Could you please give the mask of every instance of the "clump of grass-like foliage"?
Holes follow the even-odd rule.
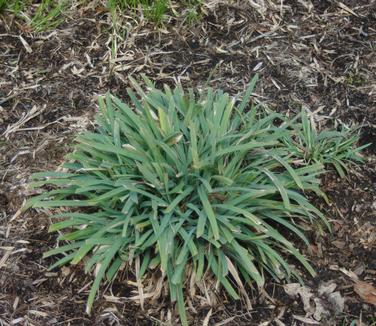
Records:
[[[253,282],[262,287],[266,272],[276,279],[298,275],[286,261],[285,256],[295,257],[312,276],[315,272],[306,259],[283,234],[291,233],[308,245],[302,225],[319,222],[327,223],[322,213],[311,204],[304,194],[312,192],[322,195],[317,176],[324,172],[324,163],[333,163],[342,173],[347,161],[361,160],[354,146],[358,139],[349,131],[315,132],[305,112],[290,120],[283,115],[248,103],[257,78],[252,80],[244,96],[238,101],[221,91],[209,90],[198,98],[192,91],[184,92],[181,88],[158,90],[146,77],[147,91],[133,81],[137,94],[128,88],[130,103],[126,104],[110,94],[101,100],[96,130],[79,135],[73,152],[67,156],[63,172],[36,173],[34,187],[52,185],[53,189],[30,199],[26,207],[57,208],[69,208],[51,217],[59,219],[51,226],[50,231],[65,230],[58,238],[70,242],[51,250],[44,256],[59,255],[59,259],[51,268],[68,263],[77,264],[84,260],[86,273],[96,268],[96,275],[88,300],[89,312],[101,282],[105,279],[113,280],[123,263],[130,268],[136,266],[136,276],[140,280],[153,271],[160,271],[168,285],[171,301],[176,301],[182,324],[187,324],[183,291],[192,286],[191,277],[197,282],[214,276],[233,299],[238,299],[246,284]]]
[[[79,7],[83,7],[92,1],[56,0],[0,0],[0,15],[4,11],[12,13],[26,22],[31,31],[41,32],[58,27],[64,20],[64,13],[70,10],[74,10]],[[167,13],[170,12],[176,16],[184,16],[186,20],[191,21],[198,18],[201,6],[201,0],[186,0],[182,1],[180,10],[174,10],[173,6],[170,0],[105,0],[97,2],[98,7],[102,6],[103,8],[111,13],[112,24],[116,25],[119,20],[119,15],[131,12],[137,9],[141,8],[145,16],[150,20],[158,24],[162,23]]]
[[[37,2],[30,0],[0,0],[0,14],[5,9],[21,18],[25,20],[30,29],[36,32],[41,32],[49,29],[53,29],[60,25],[64,21],[63,14],[64,10],[68,9],[69,5],[69,1],[67,0],[58,1],[52,0],[42,0]],[[26,11],[32,7],[36,7],[31,16],[29,16],[23,11]]]

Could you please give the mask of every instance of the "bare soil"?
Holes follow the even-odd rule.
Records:
[[[50,222],[44,210],[17,213],[23,202],[32,192],[26,188],[31,173],[58,168],[76,133],[91,126],[97,107],[97,96],[109,91],[124,99],[129,75],[139,79],[139,74],[144,73],[159,84],[174,84],[177,79],[185,86],[200,89],[207,85],[224,89],[234,95],[242,91],[256,71],[261,77],[253,99],[274,109],[288,113],[299,111],[302,106],[313,112],[318,128],[343,123],[362,126],[360,144],[374,143],[364,151],[365,164],[354,169],[346,179],[340,179],[333,171],[321,180],[330,200],[330,206],[315,199],[332,223],[333,231],[322,235],[315,229],[309,230],[312,246],[302,249],[318,272],[317,278],[303,277],[313,292],[313,298],[319,298],[318,289],[324,282],[332,282],[345,300],[343,311],[339,311],[328,297],[320,297],[329,314],[315,324],[322,325],[350,325],[353,320],[359,325],[376,325],[376,307],[363,301],[354,291],[353,282],[347,272],[354,272],[360,279],[376,286],[376,2],[372,0],[329,0],[271,1],[205,1],[203,18],[192,25],[183,24],[182,19],[171,17],[169,22],[159,28],[131,15],[123,17],[123,39],[118,42],[117,59],[111,63],[110,25],[108,15],[94,6],[67,13],[66,21],[58,29],[38,34],[30,33],[20,20],[8,15],[0,16],[0,313],[0,325],[148,325],[169,319],[175,308],[167,302],[149,302],[143,312],[129,297],[134,289],[128,281],[135,278],[130,274],[120,275],[115,283],[104,286],[91,315],[85,315],[85,304],[92,275],[85,275],[81,266],[69,267],[54,271],[47,270],[53,259],[42,259],[43,252],[56,245],[56,235],[47,233]],[[305,325],[315,320],[306,312],[300,299],[288,296],[282,285],[269,280],[264,293],[252,293],[253,309],[249,312],[241,302],[233,302],[218,294],[219,301],[213,306],[202,304],[188,311],[193,325],[201,325],[206,316],[211,313],[209,325]]]

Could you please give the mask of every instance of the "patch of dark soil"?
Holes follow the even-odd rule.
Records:
[[[367,127],[367,126],[362,128],[360,140],[359,141],[361,145],[365,145],[369,144],[370,145],[366,148],[365,152],[372,155],[376,155],[376,128],[372,127]]]
[[[313,3],[315,10],[319,11],[317,12],[319,13],[323,13],[331,8],[332,4],[333,5],[331,1],[327,0],[314,0]]]
[[[0,207],[1,207],[5,208],[8,204],[9,201],[7,195],[3,193],[0,193]]]

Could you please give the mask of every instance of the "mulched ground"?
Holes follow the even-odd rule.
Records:
[[[310,230],[311,248],[302,248],[318,272],[316,279],[306,278],[306,286],[312,290],[311,301],[320,301],[328,312],[316,325],[350,325],[353,320],[368,325],[376,325],[376,308],[362,300],[354,291],[351,273],[376,286],[376,19],[376,0],[328,0],[238,1],[205,1],[203,19],[191,26],[183,23],[182,19],[173,18],[163,27],[157,28],[142,19],[126,16],[122,18],[125,29],[119,30],[117,57],[111,61],[110,25],[108,15],[94,6],[75,10],[58,29],[37,35],[30,33],[24,25],[10,16],[0,16],[0,321],[0,325],[146,325],[168,320],[174,326],[173,309],[167,302],[149,302],[144,312],[129,297],[134,289],[128,280],[134,280],[133,275],[121,275],[117,281],[104,287],[90,317],[83,312],[92,275],[84,275],[80,265],[50,272],[46,270],[53,259],[42,259],[42,253],[55,245],[55,236],[48,233],[49,220],[42,210],[17,213],[23,202],[32,193],[26,188],[30,173],[58,167],[69,148],[69,143],[79,131],[89,127],[97,108],[97,96],[109,91],[124,98],[129,76],[137,78],[143,72],[158,83],[174,84],[178,79],[183,85],[200,89],[208,85],[222,88],[234,95],[243,90],[255,71],[261,75],[254,99],[274,109],[285,112],[298,112],[302,106],[312,111],[319,127],[341,123],[362,125],[361,144],[375,142],[364,152],[366,164],[353,170],[347,178],[341,180],[333,172],[323,179],[323,187],[332,202],[330,206],[316,202],[332,221],[333,230],[331,234],[320,235],[317,230]],[[254,295],[253,310],[248,312],[242,304],[226,300],[222,294],[213,307],[199,303],[189,311],[193,325],[209,325],[305,325],[316,321],[304,308],[301,299],[289,296],[281,285],[270,280],[263,294]],[[345,299],[344,309],[338,309],[329,294],[320,294],[320,286],[335,283],[341,299]]]

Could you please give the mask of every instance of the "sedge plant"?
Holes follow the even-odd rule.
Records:
[[[145,77],[146,90],[133,80],[134,90],[128,88],[129,102],[125,103],[110,94],[99,100],[100,110],[96,120],[96,130],[79,134],[72,153],[67,156],[60,172],[34,173],[32,187],[39,188],[48,185],[49,189],[30,199],[25,208],[46,208],[55,211],[50,231],[58,231],[60,245],[46,253],[44,257],[55,255],[59,258],[50,269],[67,264],[84,264],[86,272],[97,270],[88,298],[87,311],[91,309],[101,282],[114,280],[121,267],[135,270],[139,282],[153,273],[160,273],[168,288],[171,301],[176,303],[183,326],[188,324],[185,301],[190,286],[214,277],[228,295],[235,300],[240,298],[247,284],[263,287],[266,274],[278,280],[299,275],[286,259],[291,258],[300,263],[311,275],[315,275],[313,268],[291,241],[295,238],[308,245],[308,240],[303,230],[304,225],[315,223],[328,224],[323,214],[309,202],[305,194],[314,192],[321,196],[318,177],[324,170],[322,155],[313,160],[300,154],[310,144],[299,140],[309,121],[303,116],[303,122],[291,124],[285,116],[250,103],[250,97],[257,78],[255,76],[241,99],[233,98],[224,92],[210,89],[198,96],[194,91],[185,92],[179,85],[174,90],[165,85],[163,90],[156,89],[152,82]],[[356,154],[353,143],[340,139],[347,151]]]
[[[302,110],[300,115],[296,116],[289,124],[293,127],[293,137],[287,138],[286,146],[293,152],[295,156],[299,157],[307,162],[320,162],[326,165],[332,165],[341,177],[344,177],[348,171],[348,165],[354,162],[362,162],[362,157],[358,154],[370,144],[356,147],[359,137],[355,129],[350,128],[344,125],[340,125],[339,130],[325,130],[317,131],[314,122],[310,120],[305,110]]]

